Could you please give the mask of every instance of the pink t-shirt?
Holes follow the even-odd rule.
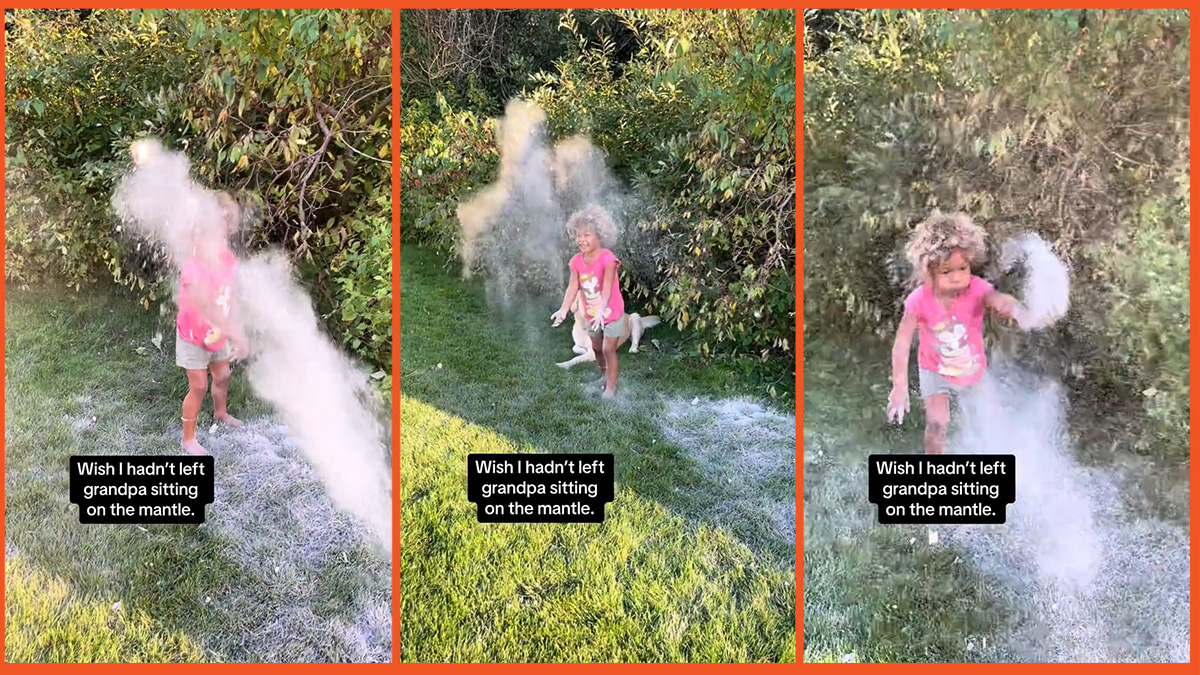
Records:
[[[994,287],[982,278],[972,276],[968,286],[946,310],[937,299],[930,284],[923,284],[909,295],[904,302],[905,309],[916,316],[919,336],[918,357],[919,367],[938,373],[954,384],[965,386],[975,383],[982,377],[986,364],[983,341],[984,298]]]
[[[229,316],[233,282],[236,266],[236,259],[229,250],[222,252],[222,260],[219,267],[215,269],[206,265],[196,257],[189,258],[182,266],[178,297],[179,313],[177,317],[177,328],[179,337],[189,342],[203,347],[212,352],[218,351],[227,343],[228,336],[223,335],[211,345],[204,345],[204,339],[214,328],[188,293],[188,289],[194,286],[204,295],[211,297],[227,318]]]
[[[576,254],[570,261],[569,268],[578,275],[581,293],[585,304],[585,316],[589,323],[595,317],[602,299],[605,267],[610,263],[619,267],[621,263],[609,249],[601,249],[591,264],[585,263],[582,254]],[[615,283],[604,314],[604,323],[608,324],[620,318],[624,312],[623,301],[618,284]]]

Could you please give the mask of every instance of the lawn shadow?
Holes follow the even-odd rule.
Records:
[[[213,661],[391,661],[391,563],[374,553],[348,517],[334,509],[308,464],[287,444],[286,433],[267,418],[270,408],[255,398],[236,368],[230,391],[230,410],[250,424],[235,432],[211,429],[211,398],[203,406],[198,432],[216,458],[216,501],[207,507],[204,525],[79,525],[78,506],[69,503],[68,457],[75,455],[174,455],[179,452],[180,408],[188,384],[174,361],[170,332],[157,347],[150,340],[163,328],[161,319],[129,308],[131,301],[105,289],[72,296],[47,289],[24,293],[9,291],[6,298],[6,533],[6,542],[34,567],[48,571],[73,588],[88,589],[88,597],[116,598],[127,610],[141,612],[168,633],[193,636]]]
[[[771,434],[747,435],[769,418],[764,407],[759,413],[746,401],[701,406],[697,391],[727,394],[734,391],[732,374],[714,368],[698,372],[672,347],[669,330],[649,329],[637,355],[620,348],[618,393],[614,400],[602,400],[596,363],[582,363],[565,372],[555,364],[573,357],[570,321],[552,329],[549,318],[562,298],[537,298],[504,311],[489,306],[481,285],[463,283],[429,251],[402,245],[401,393],[501,435],[515,444],[553,453],[614,453],[615,481],[619,485],[692,521],[731,532],[751,550],[787,570],[795,567],[795,425],[792,419]],[[769,452],[755,446],[755,441],[773,444]]]

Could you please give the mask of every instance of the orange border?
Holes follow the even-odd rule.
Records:
[[[797,445],[795,466],[796,480],[796,533],[796,664],[804,664],[803,643],[803,527],[803,416],[803,354],[804,350],[803,323],[803,212],[804,197],[802,187],[803,175],[803,18],[803,10],[797,8],[795,44],[796,70],[797,74],[795,130],[797,198],[795,245],[796,272],[795,287],[795,333],[793,342],[795,351],[795,420]]]
[[[797,231],[796,328],[796,410],[797,418],[796,427],[798,438],[803,432],[803,317],[803,285],[802,220],[803,194],[797,189],[801,207],[797,214]],[[399,361],[400,355],[399,334],[400,306],[399,257],[394,255],[393,304],[393,438],[398,440],[393,441],[393,490],[399,490],[399,459],[395,456],[401,434],[399,419]],[[802,125],[803,97],[801,44],[800,33],[804,8],[794,3],[763,3],[737,4],[721,3],[716,5],[706,4],[678,3],[670,5],[640,4],[641,7],[780,7],[797,9],[797,29],[798,92],[796,130],[799,161],[803,161]],[[469,2],[451,3],[365,2],[354,4],[358,7],[400,10],[404,5],[427,7],[560,7],[563,3],[531,2],[514,4]],[[398,606],[399,576],[398,566],[393,563],[393,664],[398,660],[399,618],[396,610]],[[808,667],[803,662],[802,614],[803,608],[800,598],[804,579],[798,574],[797,583],[797,666]],[[399,91],[399,13],[393,15],[393,82],[395,89]],[[891,665],[869,664],[850,664],[851,669],[876,668],[908,669],[933,667],[943,670],[954,667],[954,664],[903,664]],[[400,224],[399,201],[394,198],[400,188],[398,172],[393,170],[393,246],[398,245]],[[1200,471],[1193,462],[1191,472],[1193,491],[1191,510],[1191,537],[1194,543],[1200,510],[1194,490]],[[1191,664],[1197,663],[1200,655],[1196,641],[1200,616],[1193,600],[1191,614]],[[676,664],[628,664],[623,667],[634,669],[663,666],[674,669],[693,667],[708,670],[722,666]],[[394,500],[393,547],[393,559],[398,558],[400,517],[398,501]],[[216,5],[208,4],[178,3],[177,7],[279,7],[269,4],[254,5],[247,3],[223,3]],[[471,665],[458,665],[429,666],[418,664],[404,664],[401,668],[423,670],[461,670]],[[1195,672],[1186,664],[1155,664],[1154,668],[1161,672]],[[399,157],[399,118],[393,106],[393,157]],[[517,668],[555,668],[559,664],[532,664],[528,666],[503,665],[490,667],[515,672]],[[1055,7],[1046,3],[1036,2],[1013,2],[1006,6],[1028,8]],[[1003,668],[1013,669],[1018,667],[1012,664],[978,664],[971,667],[994,671]],[[801,497],[803,486],[803,461],[797,463],[797,500]],[[303,8],[327,7],[329,3],[296,2],[281,6]],[[1191,566],[1191,586],[1195,589],[1198,576],[1197,560],[1193,556]],[[1124,664],[1095,666],[1111,672],[1130,667]],[[26,668],[51,669],[56,667],[50,664],[15,664]],[[797,568],[802,556],[803,542],[802,537],[797,540]],[[256,664],[224,664],[220,667],[253,668]],[[603,664],[584,664],[584,668],[591,670],[609,667]],[[126,7],[112,3],[95,3],[94,7]],[[282,664],[262,664],[271,668],[295,667]],[[195,669],[204,668],[206,664],[190,664],[183,667]],[[966,7],[986,8],[987,4],[967,3]],[[1194,281],[1192,291],[1193,311],[1196,303]],[[300,667],[322,667],[327,664],[305,664]],[[1078,669],[1091,666],[1076,664],[1066,667]],[[53,5],[33,4],[32,7],[57,7]],[[795,666],[781,663],[777,668],[790,668]],[[1046,666],[1029,665],[1025,668],[1038,669]],[[1193,256],[1198,252],[1193,242],[1191,252]],[[4,280],[0,277],[0,290],[4,290]],[[1193,359],[1197,353],[1194,345],[1192,349]],[[100,667],[115,668],[112,663]],[[797,514],[797,528],[802,527]],[[1196,95],[1192,92],[1193,109]],[[0,169],[5,159],[0,156]],[[1166,6],[1189,8],[1175,4]],[[1196,438],[1194,430],[1192,440],[1194,445]],[[3,447],[0,439],[0,458]],[[0,329],[4,318],[0,315]],[[4,47],[0,44],[0,57]],[[0,497],[4,487],[0,484]],[[0,104],[4,93],[0,92]],[[0,232],[0,244],[4,236]],[[4,403],[0,402],[0,414]],[[0,185],[0,196],[4,189]]]
[[[797,200],[795,238],[795,254],[796,266],[794,287],[795,291],[795,332],[793,342],[795,365],[795,423],[797,444],[795,468],[796,482],[796,503],[801,506],[795,510],[796,558],[794,567],[797,571],[795,583],[796,591],[796,616],[795,620],[796,664],[803,664],[803,521],[802,509],[803,499],[803,352],[804,347],[803,328],[803,189],[797,185],[795,189]],[[797,8],[795,26],[795,52],[797,80],[796,92],[795,131],[796,162],[795,181],[802,184],[803,168],[803,10]]]
[[[1193,458],[1190,469],[1190,538],[1192,552],[1190,570],[1190,662],[1178,664],[1063,664],[1057,668],[1077,672],[1092,668],[1109,672],[1126,672],[1134,669],[1164,673],[1195,673],[1200,657],[1200,646],[1196,643],[1200,634],[1200,609],[1197,605],[1197,585],[1200,573],[1195,547],[1200,507],[1195,490],[1200,478],[1200,470]],[[797,354],[797,433],[800,438],[803,428],[803,370],[802,366],[803,336],[803,263],[802,252],[797,262],[797,342],[800,350]],[[857,670],[934,670],[946,673],[961,666],[955,664],[835,664]],[[1049,671],[1052,666],[1045,664],[969,664],[973,672]],[[803,109],[803,60],[801,56],[801,65],[798,78],[798,158],[803,163],[802,121]],[[859,7],[908,9],[943,8],[938,4],[916,4],[868,3]],[[1079,6],[1026,1],[1006,3],[1004,8],[1071,8]],[[824,667],[831,664],[803,664],[803,634],[801,626],[797,633],[797,660],[802,667]],[[797,497],[799,502],[803,488],[803,460],[797,463]],[[1190,276],[1191,312],[1194,315],[1197,305],[1195,276]],[[1195,392],[1196,378],[1194,368],[1191,372],[1191,409],[1195,409],[1197,398]],[[1154,8],[1194,9],[1194,4],[1165,3]],[[996,6],[977,2],[956,4],[957,7],[988,9]],[[1189,69],[1194,77],[1196,46],[1192,41]],[[1191,111],[1195,109],[1197,95],[1194,86],[1190,92],[1189,124]],[[1193,416],[1190,434],[1191,446],[1195,448],[1197,437]],[[1089,6],[1124,8],[1128,5],[1102,2]],[[797,540],[797,556],[803,558],[803,536]],[[798,596],[803,596],[803,574],[797,577]],[[1194,239],[1190,243],[1191,259],[1195,259],[1198,249]],[[1190,354],[1193,361],[1198,353],[1195,341],[1191,341]],[[844,5],[818,5],[804,8],[843,8]],[[798,601],[798,623],[802,623],[803,605]],[[1191,28],[1195,28],[1198,22],[1193,13],[1190,17]],[[802,53],[802,38],[797,34],[798,53]],[[1196,159],[1191,156],[1191,172],[1195,173]],[[798,190],[801,206],[803,210],[803,190]],[[1194,127],[1189,126],[1189,133],[1194,141]]]
[[[399,566],[392,564],[393,596],[392,664],[363,664],[313,663],[291,664],[277,663],[177,664],[70,664],[14,663],[7,667],[44,672],[73,671],[80,668],[112,671],[134,665],[143,671],[151,667],[190,670],[236,669],[242,672],[260,672],[264,670],[279,672],[299,670],[392,667],[398,654],[398,627],[396,621],[396,593],[399,587]],[[398,275],[393,278],[393,438],[398,438],[399,425],[398,410],[398,381],[396,377],[399,354],[398,343],[399,289]],[[353,4],[357,8],[392,10],[392,86],[396,89],[399,81],[398,40],[399,16],[395,2],[364,2]],[[318,9],[328,7],[330,3],[297,2],[278,5],[251,3],[224,3],[215,5],[196,3],[179,3],[170,8],[287,8]],[[399,542],[399,502],[394,496],[392,533],[393,545],[393,561],[397,558],[396,550]],[[399,126],[398,115],[393,114],[393,131],[392,154],[397,155]],[[107,2],[91,4],[91,8],[148,8]],[[398,240],[399,224],[398,209],[393,210],[393,240]],[[20,7],[43,8],[74,8],[50,4],[28,4]],[[397,485],[399,460],[393,457],[393,486]],[[394,204],[398,185],[398,172],[393,171],[392,183]],[[7,618],[0,624],[0,636],[3,636]],[[3,439],[0,439],[0,462],[3,458]],[[0,276],[0,292],[5,289],[5,280]],[[0,153],[0,170],[4,167],[5,157]],[[398,265],[398,257],[393,253],[393,266]],[[4,92],[0,90],[0,106],[4,101]],[[4,53],[4,46],[0,43],[0,59]],[[0,415],[3,415],[4,403],[0,401]],[[400,446],[393,441],[393,453]],[[0,244],[4,243],[4,235],[0,232]],[[3,76],[3,66],[0,66],[0,80]],[[0,120],[0,131],[4,126],[4,121]],[[0,198],[4,188],[0,183]],[[4,489],[0,483],[0,498]],[[0,329],[4,320],[0,315]],[[5,347],[0,345],[0,355]]]
[[[393,480],[393,518],[394,526],[392,567],[393,571],[392,612],[393,637],[392,664],[399,664],[402,614],[399,610],[401,585],[400,574],[401,536],[400,482],[401,414],[400,393],[400,329],[401,307],[400,260],[399,252],[401,219],[399,198],[401,187],[399,166],[401,154],[400,144],[402,97],[400,73],[400,57],[403,52],[400,40],[400,10],[397,5],[393,10],[392,36],[393,44],[393,147],[392,151],[393,163],[392,177],[393,237],[392,321],[393,329],[392,410],[393,441],[392,446]]]

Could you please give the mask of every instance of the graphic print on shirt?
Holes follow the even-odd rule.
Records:
[[[932,332],[937,340],[936,348],[941,358],[938,370],[940,375],[952,377],[961,377],[973,374],[979,367],[979,361],[978,356],[972,353],[967,338],[967,329],[953,315],[949,315],[932,326]]]
[[[215,304],[222,309],[224,317],[228,317],[230,312],[230,301],[231,289],[228,285],[220,286],[220,289],[216,299]]]
[[[595,318],[597,305],[598,306],[601,300],[600,279],[593,275],[585,272],[580,275],[580,284],[586,303],[586,316],[589,318]],[[605,308],[604,318],[608,318],[611,313],[611,308]]]

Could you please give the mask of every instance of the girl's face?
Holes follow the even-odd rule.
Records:
[[[236,228],[231,215],[223,212],[221,219],[214,221],[211,227],[203,229],[197,233],[194,243],[196,250],[196,254],[204,259],[212,261],[217,260],[220,256],[229,246],[229,239]]]
[[[221,250],[221,241],[211,234],[208,236],[202,236],[197,238],[195,242],[195,247],[196,255],[202,259],[207,260],[215,260],[219,257]]]
[[[581,252],[585,254],[591,253],[598,249],[599,245],[599,241],[594,231],[585,227],[580,227],[575,229],[575,236],[576,242]]]
[[[944,261],[933,269],[935,286],[940,291],[946,293],[957,293],[966,289],[970,283],[971,273],[969,264],[965,256],[960,251],[955,251]]]

